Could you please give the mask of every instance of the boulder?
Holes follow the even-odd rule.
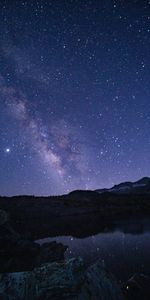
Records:
[[[119,284],[116,280],[114,276],[109,272],[107,270],[104,265],[104,264],[99,261],[97,263],[93,265],[88,268],[86,273],[85,282],[83,286],[83,294],[87,295],[87,299],[98,300],[96,299],[103,300],[118,300],[123,299],[122,292]],[[80,300],[84,299],[84,297],[82,298],[81,296]],[[90,297],[89,295],[91,295],[91,299]]]
[[[41,264],[49,262],[60,261],[64,259],[64,252],[66,251],[67,247],[60,243],[52,242],[43,244],[41,246],[37,243],[24,239],[20,234],[16,232],[9,220],[8,216],[6,212],[0,209],[0,272],[12,272],[27,271],[32,270],[36,267],[41,265]]]
[[[38,268],[35,268],[33,271],[27,272],[10,273],[0,274],[0,292],[3,296],[2,300],[4,299],[13,300],[17,299],[20,300],[28,300],[26,299],[35,300],[53,300],[84,300],[97,300],[122,300],[123,298],[122,292],[120,287],[113,276],[107,272],[101,262],[98,262],[94,265],[86,269],[83,262],[81,258],[71,259],[68,261],[60,263],[55,262],[47,264],[45,264]]]
[[[57,243],[56,241],[52,241],[52,242],[45,243],[40,246],[40,250],[37,259],[37,265],[40,266],[42,264],[49,262],[56,262],[63,261],[64,259],[64,254],[68,247],[69,246],[64,245],[61,243]]]

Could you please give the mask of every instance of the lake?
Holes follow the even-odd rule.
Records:
[[[119,280],[124,281],[130,278],[133,274],[137,273],[143,273],[150,276],[150,219],[138,219],[130,220],[116,222],[113,226],[113,230],[105,228],[105,232],[101,232],[98,234],[83,238],[78,238],[71,236],[63,236],[51,237],[43,239],[37,242],[41,244],[45,242],[55,241],[63,243],[69,247],[65,254],[66,258],[81,256],[84,260],[87,265],[94,263],[95,261],[99,259],[103,261],[107,269],[113,273]]]

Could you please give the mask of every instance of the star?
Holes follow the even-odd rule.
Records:
[[[65,0],[56,5],[55,1],[30,1],[22,0],[19,6],[16,1],[3,1],[1,23],[4,25],[0,27],[0,42],[2,49],[0,64],[0,120],[1,160],[0,177],[5,178],[0,183],[0,190],[5,194],[34,194],[39,195],[64,194],[71,190],[89,188],[94,190],[101,187],[108,187],[123,180],[134,181],[143,176],[150,174],[150,168],[148,164],[150,143],[149,131],[150,123],[150,99],[149,55],[148,47],[149,41],[149,24],[150,16],[148,16],[149,1],[128,4],[136,1],[120,1],[114,0],[106,5],[101,1],[73,1],[69,1],[68,7],[64,6]],[[15,28],[11,26],[10,12],[12,17],[15,21]],[[16,178],[20,178],[20,184],[16,186]],[[8,184],[9,174],[12,179],[12,184]]]
[[[10,148],[6,148],[5,151],[5,153],[10,153]]]

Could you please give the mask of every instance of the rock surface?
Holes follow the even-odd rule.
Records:
[[[62,263],[52,263],[44,265],[29,272],[8,273],[4,274],[0,274],[0,287],[1,299],[14,300],[28,300],[26,299],[35,300],[47,300],[51,299],[56,300],[84,300],[97,300],[95,299],[104,300],[122,300],[123,298],[122,292],[119,286],[114,278],[107,272],[102,264],[98,262],[94,265],[86,270],[84,267],[83,261],[79,258],[77,259],[72,259],[66,262]]]

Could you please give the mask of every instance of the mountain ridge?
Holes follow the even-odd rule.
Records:
[[[125,182],[122,182],[110,188],[96,189],[95,192],[100,193],[107,193],[105,192],[114,193],[124,194],[129,193],[150,193],[150,178],[148,177],[142,177],[142,178],[134,182],[129,181]]]

